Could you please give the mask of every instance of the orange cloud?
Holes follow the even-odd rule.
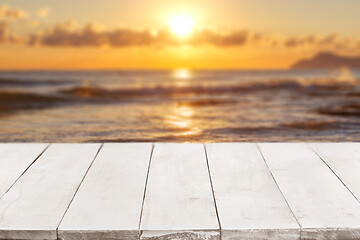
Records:
[[[5,22],[0,22],[0,42],[4,42],[6,40],[8,33],[8,24]]]
[[[360,49],[359,43],[358,45],[359,40],[353,37],[341,36],[337,34],[327,34],[329,35],[321,36],[310,35],[304,36],[292,36],[284,39],[283,46],[287,48],[307,49],[311,49],[317,51],[333,51],[343,53],[348,53],[350,54],[359,53]]]
[[[2,5],[1,7],[0,5],[0,19],[15,20],[23,19],[27,17],[27,13],[24,11],[20,9],[10,8],[10,7],[6,5]]]
[[[21,43],[25,42],[19,37],[15,35],[10,34],[9,27],[9,26],[8,22],[4,21],[0,21],[0,43]]]
[[[167,28],[162,29],[155,33],[150,30],[140,30],[119,28],[108,31],[104,31],[97,27],[97,25],[90,23],[79,29],[75,29],[72,20],[64,23],[60,23],[46,30],[41,33],[33,34],[29,37],[29,44],[32,45],[55,46],[64,47],[93,46],[93,47],[106,45],[113,47],[138,46],[145,46],[158,45],[162,46],[181,45],[196,45],[205,44],[217,46],[237,46],[246,44],[250,36],[248,31],[243,30],[226,33],[222,33],[207,29],[205,30],[197,30],[192,35],[185,39],[181,39],[177,37]]]
[[[186,38],[179,38],[175,35],[166,27],[155,32],[147,29],[141,30],[126,28],[118,28],[110,30],[103,30],[95,24],[90,23],[80,28],[76,28],[74,21],[68,21],[63,23],[59,23],[54,26],[39,33],[33,34],[29,36],[28,41],[29,45],[36,45],[54,47],[96,47],[105,46],[116,47],[139,46],[154,46],[161,47],[185,45],[195,46],[202,45],[208,45],[218,47],[245,46],[262,47],[281,47],[289,49],[304,48],[318,50],[322,50],[326,49],[350,51],[355,49],[360,50],[357,39],[342,37],[336,34],[330,34],[325,36],[307,35],[279,36],[267,35],[251,32],[247,30],[236,30],[225,32],[209,29],[198,29]]]
[[[285,38],[284,45],[286,47],[292,48],[295,47],[299,47],[307,45],[311,45],[310,46],[316,43],[316,37],[312,35],[307,35],[309,36],[292,36],[286,39]]]
[[[46,7],[38,9],[37,14],[38,17],[43,18],[48,16],[49,12],[49,8]]]
[[[360,51],[359,39],[332,34],[325,35],[320,36],[311,34],[307,35],[300,35],[284,36],[278,35],[262,34],[245,30],[234,30],[226,32],[212,29],[195,29],[190,35],[185,38],[180,38],[174,34],[169,28],[163,28],[156,31],[147,29],[116,28],[107,30],[94,23],[89,23],[81,27],[77,27],[75,22],[70,20],[65,22],[59,23],[51,27],[21,38],[9,34],[9,24],[5,21],[2,22],[0,35],[2,43],[26,43],[30,46],[61,47],[99,47],[106,46],[116,48],[134,46],[143,46],[159,48],[177,46],[199,46],[204,45],[218,47],[242,47],[265,48],[302,49],[313,51],[331,50],[344,53],[355,53]]]

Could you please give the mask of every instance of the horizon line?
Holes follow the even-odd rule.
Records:
[[[68,72],[75,71],[174,71],[178,70],[199,71],[280,71],[295,70],[290,67],[278,68],[192,68],[180,67],[178,68],[18,68],[0,68],[0,72],[6,72],[13,71],[11,72],[32,71],[70,71]]]

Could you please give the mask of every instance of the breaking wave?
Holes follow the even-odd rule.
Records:
[[[67,102],[67,100],[63,98],[46,95],[44,95],[29,93],[9,91],[0,91],[0,114],[12,112],[20,110],[31,109],[37,109],[55,106]]]
[[[78,86],[60,90],[61,93],[68,95],[80,97],[91,98],[117,99],[128,98],[152,96],[156,95],[161,96],[186,95],[191,94],[229,94],[244,93],[258,91],[264,91],[285,90],[314,93],[313,92],[326,90],[327,91],[349,90],[347,94],[360,95],[360,89],[358,89],[359,81],[357,80],[347,81],[336,79],[319,79],[315,80],[295,79],[288,79],[284,80],[273,80],[243,83],[228,85],[212,85],[205,86],[201,85],[187,86],[163,86],[134,88],[121,88],[113,89],[96,86]]]

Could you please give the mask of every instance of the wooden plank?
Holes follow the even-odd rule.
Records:
[[[141,223],[142,239],[219,239],[219,227],[211,187],[207,166],[205,151],[202,144],[155,144],[153,155],[150,168]]]
[[[333,173],[310,148],[306,143],[263,143],[258,145],[264,157],[283,194],[287,200],[302,228],[301,235],[302,239],[360,239],[360,204],[344,186],[338,178]]]
[[[27,144],[19,143],[8,143],[4,144],[0,144],[0,198],[4,195],[15,182],[26,170],[46,148],[48,144],[33,144],[25,143]]]
[[[139,239],[139,224],[147,174],[152,148],[152,143],[115,143],[104,145],[96,160],[92,166],[58,229],[58,235],[60,239],[66,240],[87,239],[85,240],[110,239]]]
[[[359,201],[360,199],[360,142],[356,143],[309,143],[310,146],[326,163],[352,192]]]
[[[277,186],[270,173],[255,143],[214,143],[212,144],[206,144],[210,170],[214,191],[221,227],[221,233],[222,239],[300,239],[300,228],[296,220]]]
[[[52,144],[47,150],[0,200],[0,239],[57,239],[57,235],[56,230],[77,189],[93,160],[99,148],[100,144]]]

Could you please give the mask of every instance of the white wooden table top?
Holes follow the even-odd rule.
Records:
[[[360,239],[360,143],[213,143],[209,144],[165,143],[143,143],[35,144],[1,143],[0,148],[0,239],[43,239],[81,240],[122,239],[150,239],[154,240],[179,239],[351,239]]]

